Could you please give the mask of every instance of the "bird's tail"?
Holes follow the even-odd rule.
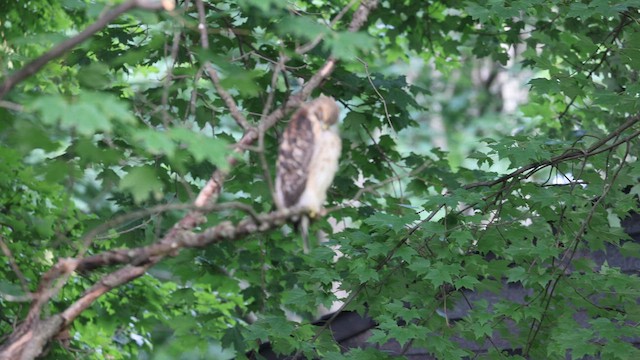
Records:
[[[309,232],[310,220],[309,216],[305,214],[301,216],[300,223],[299,222],[300,227],[300,231],[302,236],[303,244],[303,252],[304,254],[308,254],[310,250],[309,236]]]

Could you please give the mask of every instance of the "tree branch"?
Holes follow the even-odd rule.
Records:
[[[77,35],[61,43],[52,49],[31,62],[7,78],[0,86],[0,99],[4,98],[11,89],[24,80],[37,72],[49,62],[61,56],[73,48],[86,40],[94,34],[105,27],[112,21],[124,13],[136,8],[151,10],[172,10],[175,5],[173,0],[129,0],[122,3],[112,10],[108,11],[95,22],[90,25]]]
[[[159,242],[143,247],[132,249],[124,249],[112,250],[78,260],[76,271],[90,271],[100,267],[111,266],[121,264],[130,264],[135,266],[144,265],[156,257],[162,258],[169,255],[176,256],[182,248],[195,248],[204,247],[213,243],[227,240],[235,240],[257,232],[264,232],[282,225],[290,218],[301,214],[304,210],[298,209],[288,209],[266,214],[251,216],[235,225],[228,221],[222,222],[216,226],[209,228],[198,234],[192,232],[184,231],[174,238],[166,238]]]
[[[473,183],[465,186],[464,189],[472,189],[480,187],[490,187],[505,182],[522,174],[530,170],[536,169],[556,164],[564,161],[582,158],[586,158],[603,152],[635,137],[635,133],[624,140],[620,140],[609,146],[602,148],[601,147],[611,140],[617,137],[629,128],[640,122],[640,114],[628,118],[622,125],[605,137],[595,143],[586,150],[576,150],[570,151],[547,160],[532,163],[516,170],[495,180]]]
[[[222,99],[224,101],[232,116],[240,126],[244,130],[246,131],[252,128],[252,127],[246,118],[243,116],[232,97],[222,86],[217,72],[212,65],[212,64],[207,61],[204,66],[207,74],[211,79],[218,93]]]
[[[217,72],[209,61],[206,61],[204,65],[204,69],[211,79],[217,91],[229,110],[232,116],[241,127],[243,130],[247,131],[253,127],[250,124],[237,107],[236,103],[233,98],[222,86]],[[202,0],[197,0],[195,1],[199,16],[199,22],[198,27],[201,37],[201,45],[203,49],[208,50],[209,48],[209,43],[206,25],[206,18],[204,10],[204,5]]]

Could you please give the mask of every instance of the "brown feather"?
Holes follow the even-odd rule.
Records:
[[[295,113],[283,135],[278,157],[277,174],[283,196],[284,204],[280,204],[286,208],[294,206],[297,202],[305,188],[308,174],[307,169],[313,155],[314,143],[314,135],[311,120],[309,119],[307,110],[304,107]]]

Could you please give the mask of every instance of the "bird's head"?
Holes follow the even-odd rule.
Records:
[[[309,111],[319,119],[325,129],[336,123],[338,121],[340,110],[335,100],[331,97],[322,95],[316,99],[309,104],[310,106]]]

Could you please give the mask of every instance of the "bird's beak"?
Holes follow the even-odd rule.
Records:
[[[321,127],[322,127],[323,130],[327,130],[329,129],[329,125],[325,123],[323,123]]]

